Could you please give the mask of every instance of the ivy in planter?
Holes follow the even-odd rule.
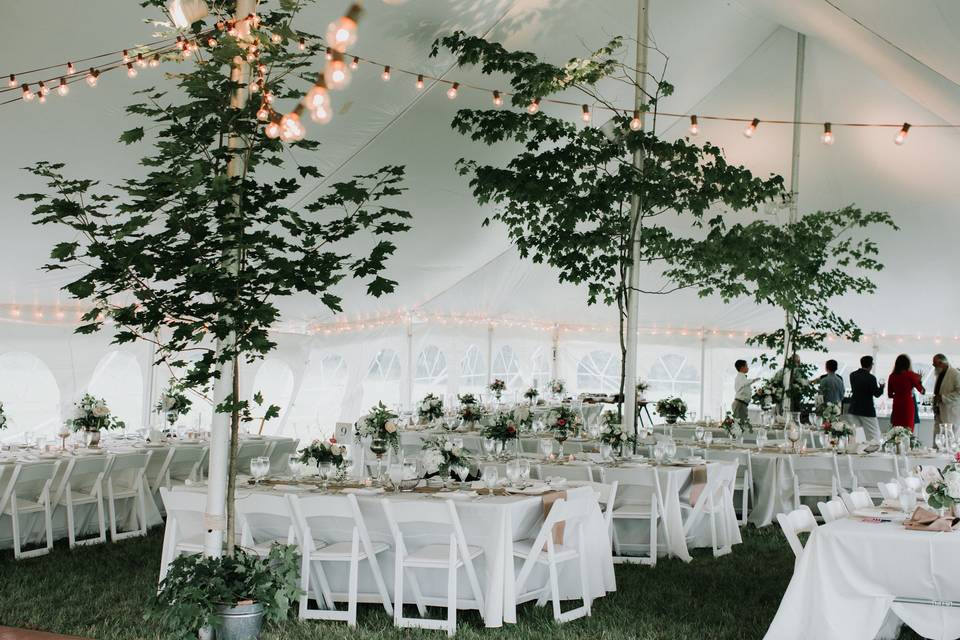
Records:
[[[198,554],[179,556],[172,562],[156,596],[149,602],[144,618],[159,625],[164,637],[185,640],[196,638],[199,628],[218,625],[218,608],[223,605],[231,606],[241,602],[252,601],[263,605],[265,620],[279,622],[285,619],[302,592],[299,587],[300,556],[295,545],[274,544],[265,559],[237,548],[233,556],[209,557]]]

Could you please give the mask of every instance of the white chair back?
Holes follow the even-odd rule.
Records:
[[[810,509],[807,505],[803,505],[798,509],[794,510],[786,514],[782,513],[777,515],[777,519],[782,531],[797,559],[799,558],[803,550],[803,546],[799,538],[799,533],[811,533],[817,529],[817,522]]]
[[[593,471],[591,465],[537,465],[537,472],[540,479],[547,479],[553,477],[560,477],[572,481],[582,481],[593,482]]]
[[[852,513],[858,510],[875,506],[873,501],[866,489],[861,488],[851,492],[841,492],[841,497],[848,511]]]
[[[877,484],[878,492],[883,500],[898,500],[901,492],[901,484],[897,481],[892,481],[890,482],[878,482]]]
[[[169,489],[174,484],[182,484],[187,480],[196,481],[199,476],[199,468],[207,453],[207,447],[199,445],[180,445],[175,447],[172,457],[167,461],[167,467],[163,481]]]
[[[250,474],[250,463],[253,458],[265,456],[270,446],[269,441],[257,439],[245,440],[241,441],[238,451],[237,458],[237,469],[240,474]]]
[[[655,499],[659,512],[663,512],[663,502],[659,476],[654,468],[607,468],[601,467],[601,480],[608,484],[617,483],[617,489],[614,506],[618,507],[625,503],[648,503]]]
[[[853,488],[867,488],[871,493],[876,485],[881,482],[896,482],[901,476],[895,455],[881,455],[879,456],[847,456],[854,481]]]
[[[372,555],[371,544],[368,532],[355,495],[349,494],[345,496],[325,495],[297,496],[292,494],[287,496],[299,532],[301,544],[305,546],[308,552],[316,548],[315,540],[320,540],[320,536],[315,537],[314,532],[328,532],[336,526],[331,520],[335,519],[349,521],[349,528],[357,531],[367,555]]]
[[[834,498],[826,502],[818,502],[818,509],[825,523],[829,523],[839,519],[845,518],[848,514],[847,509],[841,498]]]
[[[41,502],[45,495],[49,499],[49,489],[60,465],[60,461],[44,463],[17,464],[14,468],[6,489],[0,501],[0,514],[8,507],[11,497],[15,493],[18,501]]]
[[[204,492],[177,490],[171,490],[161,486],[159,491],[167,516],[167,530],[175,529],[177,537],[181,539],[198,539],[205,534],[204,518],[206,503],[206,496]]]
[[[53,505],[66,504],[66,494],[67,490],[82,494],[92,494],[100,486],[109,463],[109,459],[105,456],[88,456],[70,460],[57,489],[56,494],[52,502]]]
[[[241,547],[264,554],[269,551],[268,545],[274,542],[297,543],[298,531],[289,500],[283,495],[256,492],[236,501],[236,511],[241,534]]]

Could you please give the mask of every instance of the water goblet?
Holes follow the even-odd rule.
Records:
[[[609,460],[611,457],[613,447],[608,443],[601,443],[599,447],[600,455],[603,460]]]
[[[325,494],[328,490],[329,480],[333,471],[333,464],[330,462],[321,462],[318,466],[319,475],[322,481],[321,491]]]
[[[671,461],[675,458],[677,451],[677,446],[675,441],[671,438],[665,441],[664,446],[664,450],[667,461]]]
[[[452,471],[460,481],[461,485],[466,483],[467,479],[469,476],[469,466],[462,464],[457,464],[452,466]]]
[[[656,464],[661,464],[665,457],[665,451],[663,443],[658,441],[653,447],[653,457]]]
[[[287,464],[291,479],[295,481],[299,479],[301,468],[300,456],[296,453],[290,453],[287,458]]]
[[[706,431],[703,426],[699,425],[695,427],[694,434],[696,442],[702,442]]]
[[[946,434],[941,430],[939,433],[937,433],[934,439],[934,443],[937,451],[942,453],[946,448]],[[941,424],[941,429],[943,428]]]
[[[262,456],[251,458],[250,465],[250,471],[254,479],[256,485],[269,474],[270,466],[270,461],[268,457]]]
[[[703,437],[703,442],[706,447],[710,446],[713,440],[713,432],[710,430],[705,430]]]
[[[530,478],[531,472],[531,464],[529,460],[523,459],[518,459],[518,463],[520,471],[520,476],[521,484],[525,486],[528,482]]]
[[[521,473],[519,463],[515,460],[511,460],[506,465],[505,469],[507,478],[509,482],[510,486],[517,486]]]
[[[553,453],[553,441],[548,438],[541,438],[539,442],[539,449],[542,456],[547,460]]]
[[[482,480],[484,485],[488,490],[490,495],[492,496],[495,488],[499,480],[499,472],[497,467],[493,465],[489,465],[482,468]]]
[[[493,459],[496,448],[496,441],[491,438],[484,438],[482,441],[482,447],[485,454],[487,460],[489,461]]]

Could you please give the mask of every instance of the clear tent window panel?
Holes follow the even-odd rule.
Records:
[[[399,355],[393,349],[381,349],[371,361],[367,373],[367,379],[374,382],[386,382],[399,380],[401,376],[401,368]]]
[[[701,389],[701,374],[698,367],[685,355],[674,353],[666,353],[657,357],[649,370],[647,381],[649,385],[648,399],[655,400],[670,396],[679,396],[685,400],[689,410],[696,410],[699,404]]]
[[[294,374],[289,364],[277,359],[267,359],[260,366],[255,376],[251,395],[258,393],[262,394],[263,405],[259,406],[251,401],[251,412],[254,418],[249,427],[252,433],[259,433],[261,426],[261,418],[266,410],[271,405],[276,405],[280,407],[280,413],[278,417],[264,424],[262,434],[277,435],[281,433],[279,429],[282,420],[290,405],[294,389]]]
[[[416,362],[415,383],[418,384],[434,386],[441,386],[446,384],[448,376],[448,369],[445,355],[439,348],[433,345],[428,345],[419,354]]]
[[[523,378],[521,373],[520,366],[516,353],[512,347],[508,345],[504,345],[499,349],[494,357],[492,367],[492,374],[493,378],[503,380],[506,384],[508,391],[516,391],[519,387],[523,385]]]
[[[33,432],[37,435],[52,436],[58,431],[61,420],[60,406],[61,396],[57,382],[49,367],[35,355],[25,352],[9,352],[0,355],[0,387],[5,391],[2,400],[8,421],[7,428],[0,432],[0,440],[20,439],[24,433]],[[69,405],[69,401],[64,398],[64,405]],[[69,406],[63,407],[69,411]]]
[[[618,358],[612,352],[601,350],[595,350],[589,352],[580,359],[577,364],[577,387],[581,392],[616,393],[619,389],[619,379],[620,371]]]
[[[87,387],[88,392],[95,397],[104,399],[114,415],[121,420],[131,429],[140,428],[143,417],[144,389],[142,372],[139,364],[134,356],[118,351],[111,351],[101,358]],[[154,407],[150,407],[151,413]]]
[[[482,387],[486,382],[486,374],[484,358],[477,345],[470,345],[467,349],[460,363],[461,373],[461,387]]]
[[[531,385],[538,388],[543,387],[548,383],[552,376],[551,357],[548,348],[538,347],[534,352],[531,358]]]

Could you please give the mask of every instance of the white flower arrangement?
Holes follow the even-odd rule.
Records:
[[[424,397],[418,406],[417,410],[418,416],[421,422],[429,422],[443,417],[443,400],[431,393]]]
[[[888,431],[884,440],[885,444],[897,445],[898,444],[909,443],[911,448],[918,446],[920,442],[916,435],[906,427],[898,426],[892,428]]]
[[[819,413],[824,423],[825,424],[834,422],[841,416],[841,408],[839,404],[830,402],[827,402],[818,407]]]
[[[621,448],[632,441],[632,436],[625,431],[620,423],[616,422],[616,415],[608,412],[605,416],[603,429],[600,435],[601,442],[608,444],[615,448]]]
[[[74,417],[66,422],[75,431],[94,431],[124,428],[125,424],[115,417],[111,415],[111,411],[104,400],[96,398],[89,394],[85,394],[75,405]]]
[[[394,451],[399,451],[399,440],[398,427],[396,421],[397,415],[387,409],[387,407],[381,402],[367,414],[358,419],[355,426],[355,435],[358,440],[364,437],[386,440]]]
[[[552,393],[558,395],[562,394],[565,390],[565,382],[561,379],[557,378],[552,380],[548,384],[549,389]]]
[[[444,477],[448,476],[451,468],[457,465],[469,466],[471,462],[471,456],[469,450],[456,444],[445,436],[437,436],[425,440],[422,446],[421,457],[421,462],[426,473],[430,474],[437,473]]]
[[[2,402],[0,402],[0,430],[6,429],[8,424],[8,419],[4,411],[4,407]]]

